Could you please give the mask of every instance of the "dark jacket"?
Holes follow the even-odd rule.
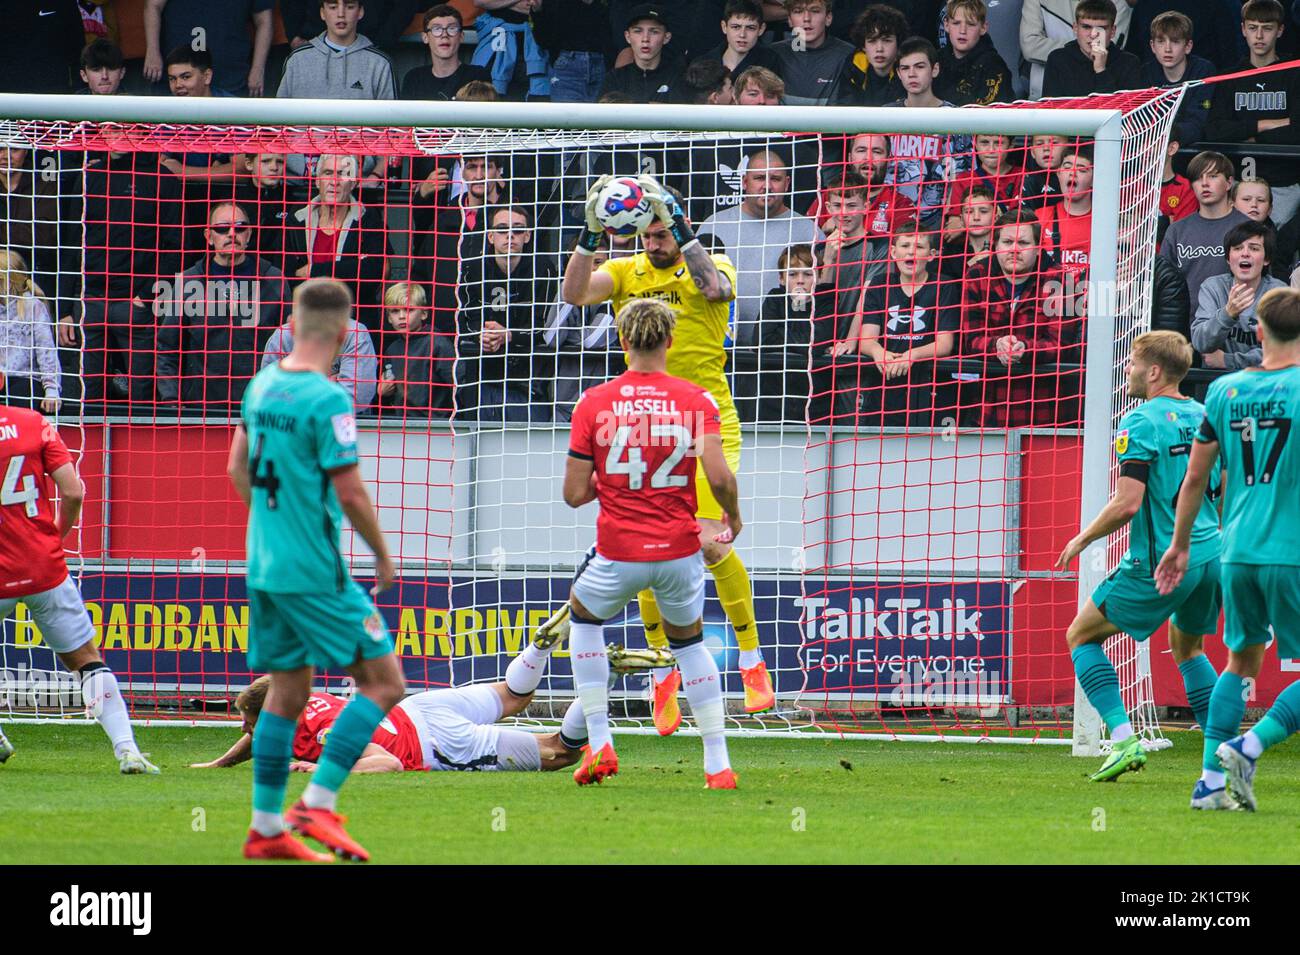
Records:
[[[1207,142],[1242,143],[1253,139],[1257,144],[1300,144],[1300,68],[1293,67],[1285,70],[1260,73],[1216,84],[1211,108],[1205,131]],[[1291,158],[1259,157],[1255,177],[1267,180],[1273,187],[1296,184],[1300,180],[1300,164]],[[1258,125],[1262,119],[1291,119],[1290,125],[1261,132]],[[1236,70],[1250,70],[1251,66],[1248,58],[1237,65]]]
[[[1046,62],[1042,94],[1043,98],[1054,97],[1083,97],[1095,93],[1107,93],[1141,88],[1142,84],[1139,59],[1131,54],[1122,51],[1113,43],[1109,44],[1107,66],[1100,75],[1094,71],[1091,58],[1085,55],[1076,41],[1051,52]]]
[[[762,67],[780,75],[780,61],[772,50],[771,45],[758,42],[745,56],[730,73],[733,82],[747,69],[751,67]],[[725,42],[705,53],[701,58],[715,60],[722,63],[727,47]]]
[[[862,53],[858,53],[846,68],[840,92],[839,105],[874,106],[882,106],[905,97],[906,91],[897,76],[896,70],[892,70],[887,78],[881,78],[874,71]]]
[[[221,414],[235,410],[249,381],[258,369],[267,340],[285,317],[290,296],[283,274],[268,261],[249,255],[241,266],[221,267],[208,255],[181,274],[179,282],[172,281],[172,296],[158,299],[159,321],[157,369],[159,400],[200,404],[206,413]]]
[[[459,302],[457,352],[461,361],[456,372],[457,384],[463,385],[474,381],[499,382],[508,378],[514,381],[535,384],[545,381],[554,368],[554,348],[545,342],[547,322],[558,298],[557,276],[546,258],[526,251],[511,274],[504,275],[494,256],[488,255],[465,263],[457,293]],[[482,352],[481,333],[487,321],[494,321],[511,332],[510,340],[497,352]]]
[[[643,70],[633,62],[607,73],[600,95],[611,92],[623,93],[632,103],[648,103],[652,102],[669,103],[676,101],[680,93],[678,88],[685,64],[665,51],[657,68],[649,71]]]
[[[301,201],[295,201],[290,197],[288,181],[283,179],[269,188],[261,189],[247,179],[241,180],[235,191],[236,200],[249,216],[255,226],[248,251],[266,259],[282,271],[286,230],[293,222],[292,216],[302,205]]]
[[[180,267],[180,190],[178,180],[159,168],[157,154],[136,151],[115,157],[103,152],[86,154],[84,220],[85,301],[123,301],[138,296],[147,302],[153,299],[156,278],[172,275]]]
[[[940,72],[934,83],[933,93],[940,98],[960,106],[973,104],[986,105],[997,102],[1011,102],[1014,98],[1011,73],[1006,63],[998,53],[990,37],[986,34],[980,38],[975,47],[965,56],[959,59],[954,54],[951,45],[945,47],[940,53]]]
[[[1187,88],[1174,123],[1172,137],[1185,147],[1204,139],[1204,131],[1212,103],[1214,86],[1197,86]],[[1215,73],[1215,67],[1210,61],[1198,56],[1190,55],[1183,77],[1175,84],[1168,81],[1160,64],[1152,58],[1141,63],[1141,86],[1164,88],[1204,79]]]
[[[1151,330],[1168,330],[1178,332],[1190,340],[1190,301],[1187,286],[1182,273],[1172,261],[1157,255],[1154,259],[1152,290]]]
[[[442,335],[426,328],[417,333],[394,336],[384,354],[381,364],[381,377],[396,382],[399,387],[385,396],[381,395],[378,400],[380,407],[402,416],[419,417],[442,416],[450,414],[453,406],[455,353],[450,336]]]

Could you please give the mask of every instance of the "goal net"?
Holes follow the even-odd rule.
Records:
[[[1077,605],[1123,548],[1086,553],[1076,573],[1052,570],[1058,552],[1110,492],[1112,427],[1125,409],[1121,357],[1147,323],[1157,197],[1177,91],[1148,91],[1017,108],[943,110],[508,106],[504,104],[197,103],[182,117],[173,101],[79,98],[91,122],[49,97],[0,102],[2,155],[31,199],[6,240],[35,283],[18,340],[28,374],[9,376],[8,401],[45,404],[78,458],[88,504],[69,548],[102,651],[128,691],[137,718],[223,719],[248,679],[243,509],[225,476],[227,450],[247,380],[288,350],[291,290],[308,276],[335,276],[352,289],[356,314],[334,375],[355,397],[362,465],[401,574],[379,601],[413,690],[494,680],[568,591],[571,576],[594,537],[594,506],[572,512],[559,500],[571,409],[581,391],[624,368],[608,304],[566,304],[562,281],[592,182],[602,175],[651,175],[677,191],[702,243],[737,269],[725,347],[727,382],[744,438],[739,475],[745,529],[736,546],[751,576],[761,649],[778,694],[775,712],[743,714],[736,638],[710,582],[704,636],[725,674],[735,730],[1058,741],[1096,739],[1097,727],[1076,704],[1064,630]],[[78,700],[21,603],[0,644],[0,718],[77,716]],[[1107,644],[1145,735],[1158,738],[1148,666],[1125,635]],[[628,677],[614,693],[622,728],[649,726],[644,678]],[[566,651],[555,652],[533,714],[573,692]],[[610,641],[645,645],[636,602],[606,628]],[[369,575],[372,555],[349,530],[344,553],[358,579]],[[638,240],[613,240],[601,260],[637,255]],[[345,686],[342,673],[321,673],[322,686]]]

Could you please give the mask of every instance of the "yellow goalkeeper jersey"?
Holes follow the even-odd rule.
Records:
[[[696,286],[684,262],[669,268],[657,269],[643,252],[630,257],[611,259],[599,267],[614,280],[612,302],[616,314],[628,300],[639,298],[653,298],[667,303],[677,313],[677,323],[667,361],[667,372],[707,389],[719,406],[724,437],[730,433],[739,438],[739,421],[725,374],[725,369],[734,301],[709,302]],[[718,269],[730,282],[734,293],[737,282],[736,268],[725,255],[715,254],[710,257]]]

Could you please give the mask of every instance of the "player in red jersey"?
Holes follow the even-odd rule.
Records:
[[[557,770],[576,763],[588,736],[581,708],[576,699],[569,707],[559,732],[540,735],[492,725],[497,721],[521,713],[528,706],[544,671],[547,652],[537,667],[528,647],[507,668],[506,680],[497,683],[428,691],[411,695],[394,707],[380,724],[351,772],[364,773],[415,771],[502,771]],[[347,701],[330,694],[313,692],[299,718],[293,740],[293,771],[313,772],[327,735]],[[192,768],[223,768],[249,760],[253,733],[270,685],[270,676],[262,676],[242,691],[235,702],[242,719],[242,736],[225,754],[210,762],[194,764]],[[613,645],[608,648],[614,670],[623,674],[672,663],[666,650],[627,650]]]
[[[62,542],[79,517],[84,491],[69,452],[54,426],[36,411],[0,405],[0,620],[9,617],[19,602],[26,604],[45,642],[69,671],[78,675],[87,712],[101,724],[110,739],[123,774],[155,774],[160,772],[138,749],[115,675],[102,659],[94,643],[94,630],[77,586],[68,571]],[[0,733],[0,764],[13,754],[13,748]],[[55,511],[50,492],[51,481],[60,494],[61,506]]]
[[[570,593],[570,647],[575,686],[591,741],[574,776],[579,785],[597,783],[619,770],[608,723],[608,660],[603,641],[603,621],[623,609],[640,590],[651,589],[662,612],[663,627],[704,742],[706,783],[709,788],[736,788],[727,754],[721,681],[716,663],[703,644],[704,570],[696,511],[695,470],[697,456],[728,528],[716,539],[730,542],[741,530],[736,480],[723,455],[719,408],[705,389],[667,374],[667,354],[675,324],[675,312],[665,303],[647,297],[626,303],[616,318],[621,343],[628,356],[628,372],[585,392],[574,408],[563,492],[565,503],[574,508],[599,500],[596,549],[579,570]]]

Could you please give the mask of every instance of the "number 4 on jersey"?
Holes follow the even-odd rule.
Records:
[[[0,506],[10,506],[24,503],[26,515],[31,518],[37,516],[40,491],[32,474],[21,475],[26,458],[20,455],[10,458],[3,482],[0,486]],[[20,489],[18,484],[20,475],[22,476],[22,484]]]

